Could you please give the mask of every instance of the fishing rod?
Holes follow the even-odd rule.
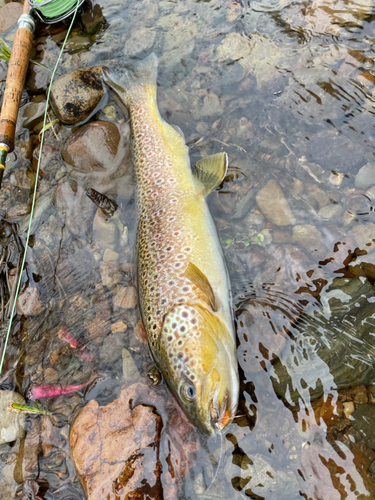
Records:
[[[56,23],[62,21],[72,15],[85,0],[25,0],[23,7],[23,11],[18,21],[18,25],[11,53],[5,87],[1,112],[0,117],[0,190],[6,164],[7,155],[14,150],[14,144],[17,119],[26,78],[35,30],[35,17],[37,16],[43,23],[50,24]]]

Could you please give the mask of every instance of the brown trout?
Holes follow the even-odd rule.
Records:
[[[135,170],[139,216],[137,240],[137,283],[141,312],[153,358],[183,410],[197,426],[207,434],[219,433],[236,414],[239,394],[239,385],[235,335],[231,307],[229,278],[214,223],[204,197],[224,179],[227,167],[227,154],[220,153],[201,160],[192,170],[187,147],[181,130],[164,122],[159,113],[156,97],[157,57],[152,54],[114,78],[109,72],[105,72],[105,81],[129,109],[132,134],[133,159]]]

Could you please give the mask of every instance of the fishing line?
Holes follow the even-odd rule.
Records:
[[[39,154],[34,188],[30,215],[30,219],[26,238],[23,258],[15,295],[6,336],[0,363],[0,375],[2,372],[3,364],[8,343],[19,292],[26,260],[26,255],[31,233],[31,227],[33,219],[38,183],[38,179],[44,141],[45,129],[47,122],[49,100],[50,98],[51,87],[67,41],[74,23],[78,9],[80,5],[80,0],[74,0],[76,5],[70,25],[67,32],[58,57],[52,72],[50,83],[47,94],[46,105],[44,115],[43,126],[40,144]]]

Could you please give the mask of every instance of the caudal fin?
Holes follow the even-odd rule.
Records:
[[[158,59],[155,53],[152,53],[144,59],[138,62],[124,68],[117,72],[110,72],[107,68],[103,69],[104,78],[105,84],[114,91],[126,106],[131,105],[137,98],[142,96],[146,88],[151,88],[156,92],[157,69],[158,65]]]

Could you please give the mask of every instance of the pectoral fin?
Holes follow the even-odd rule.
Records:
[[[184,275],[196,286],[204,293],[213,311],[218,311],[218,304],[211,285],[208,279],[205,275],[197,266],[190,262],[188,265]]]
[[[193,170],[193,173],[199,190],[202,196],[206,196],[221,183],[227,173],[228,163],[228,155],[224,152],[222,153],[218,153],[204,158],[197,162]]]

